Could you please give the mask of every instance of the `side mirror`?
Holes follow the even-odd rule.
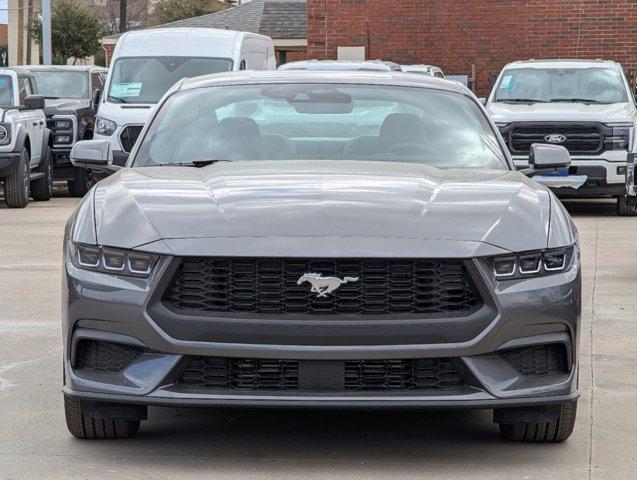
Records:
[[[94,111],[97,111],[101,98],[101,90],[99,89],[95,89],[92,94],[91,105]]]
[[[109,140],[83,140],[75,143],[71,151],[70,157],[72,165],[77,167],[100,170],[107,170],[112,160],[112,154]]]
[[[570,166],[571,162],[571,158],[569,152],[565,147],[558,145],[535,143],[531,145],[529,159],[529,163],[531,167],[537,170],[546,169],[566,168]]]
[[[45,97],[41,95],[31,95],[26,97],[24,104],[24,110],[37,110],[39,109],[43,110],[45,107]]]
[[[487,99],[483,97],[481,97],[480,96],[479,101],[483,106],[486,106],[487,102]]]

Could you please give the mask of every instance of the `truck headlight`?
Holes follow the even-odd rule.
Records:
[[[630,144],[632,129],[632,124],[627,124],[625,125],[620,125],[612,126],[612,134],[606,137],[604,142],[606,147],[613,150],[626,150]]]
[[[96,117],[96,127],[95,132],[101,135],[110,136],[114,133],[117,128],[117,124],[110,120],[106,119],[102,117]]]
[[[70,130],[74,127],[71,120],[55,120],[54,123],[54,129],[59,130]]]
[[[496,279],[503,280],[525,278],[549,275],[563,272],[569,270],[572,265],[576,247],[572,246],[540,250],[523,252],[506,255],[500,255],[488,258],[488,262]]]
[[[11,143],[11,125],[7,123],[0,123],[0,145],[6,145]]]
[[[135,251],[103,246],[91,245],[69,242],[69,253],[71,261],[75,267],[82,269],[105,273],[147,278],[160,257],[155,254]]]

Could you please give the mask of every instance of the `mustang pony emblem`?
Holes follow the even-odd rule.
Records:
[[[324,277],[319,273],[306,273],[299,278],[296,285],[301,285],[302,283],[307,282],[311,284],[311,292],[316,293],[318,297],[324,297],[336,290],[342,285],[346,283],[355,282],[359,280],[359,277],[345,277],[341,279],[337,277]]]

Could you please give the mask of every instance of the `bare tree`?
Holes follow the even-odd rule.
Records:
[[[119,33],[120,29],[120,0],[82,0],[82,3],[94,9],[98,17],[103,23],[108,34],[112,34]],[[136,29],[143,28],[149,25],[154,4],[157,0],[127,0],[127,8],[126,29]]]

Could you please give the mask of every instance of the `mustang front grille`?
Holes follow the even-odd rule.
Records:
[[[214,389],[281,391],[304,391],[321,390],[344,391],[447,391],[465,388],[468,384],[456,368],[454,361],[447,358],[372,360],[303,361],[292,360],[235,358],[195,356],[188,359],[185,369],[175,384],[181,387],[195,389]]]
[[[336,260],[279,258],[231,258],[187,257],[182,259],[163,297],[164,305],[178,310],[198,314],[231,312],[242,313],[324,315],[428,314],[458,315],[467,314],[481,306],[483,302],[463,260],[393,259],[340,259]]]
[[[546,344],[507,350],[500,352],[500,356],[523,376],[529,377],[542,376],[556,374],[563,374],[568,372],[567,365],[566,350],[563,344]]]

